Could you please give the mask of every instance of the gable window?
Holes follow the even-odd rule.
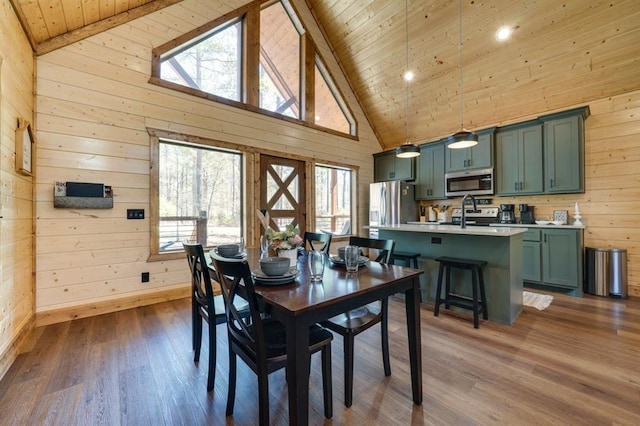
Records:
[[[352,214],[352,180],[353,170],[328,166],[316,165],[315,170],[315,201],[316,209],[315,213],[316,217],[315,232],[319,232],[323,231],[341,235],[351,234]]]
[[[151,83],[255,112],[356,139],[357,124],[332,77],[321,60],[314,43],[294,9],[288,0],[272,1],[255,0],[215,20],[158,47],[153,50]]]
[[[260,107],[264,109],[282,114],[291,117],[300,118],[300,58],[302,26],[298,23],[294,26],[294,21],[281,2],[276,2],[262,9],[260,16],[261,27],[260,32]]]
[[[242,24],[240,20],[234,21],[213,29],[201,37],[197,38],[162,56],[160,67],[160,78],[181,85],[228,99],[239,101],[241,96],[241,35]]]
[[[182,250],[182,242],[199,242],[205,247],[238,241],[243,234],[242,226],[243,208],[242,174],[242,153],[218,149],[203,145],[198,145],[163,139],[158,139],[158,186],[157,190],[158,210],[157,240],[159,253]]]
[[[315,67],[315,120],[316,124],[344,133],[350,133],[352,130],[352,123],[354,123],[346,106],[327,70],[320,58],[316,56]]]

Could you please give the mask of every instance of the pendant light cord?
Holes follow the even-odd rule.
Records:
[[[460,103],[460,128],[462,129],[464,128],[463,109],[463,74],[462,70],[463,62],[463,55],[462,26],[462,0],[459,0],[459,62],[459,71]]]
[[[408,78],[409,66],[409,57],[408,34],[408,0],[405,0],[405,57],[406,63],[405,70],[405,74],[403,77],[405,81],[405,143],[409,143],[408,139],[408,135],[409,107],[409,82]]]

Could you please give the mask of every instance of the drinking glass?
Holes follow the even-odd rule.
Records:
[[[318,251],[310,250],[307,255],[308,259],[308,263],[310,278],[311,282],[321,282],[323,278],[324,269],[325,265],[325,253]]]
[[[265,258],[268,257],[269,241],[266,236],[267,235],[262,235],[261,234],[260,239],[261,258]]]
[[[345,247],[344,256],[345,264],[347,272],[357,272],[359,263],[360,253],[360,248],[355,245],[349,245]]]

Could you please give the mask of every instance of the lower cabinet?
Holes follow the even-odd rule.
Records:
[[[539,229],[530,229],[523,236],[523,278],[525,282],[565,290],[576,296],[582,296],[583,270],[583,229],[563,229],[541,228]]]

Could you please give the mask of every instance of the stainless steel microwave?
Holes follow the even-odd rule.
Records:
[[[446,197],[463,196],[467,194],[478,195],[494,195],[494,171],[492,167],[488,169],[472,170],[468,171],[449,173],[445,174],[445,193]]]

